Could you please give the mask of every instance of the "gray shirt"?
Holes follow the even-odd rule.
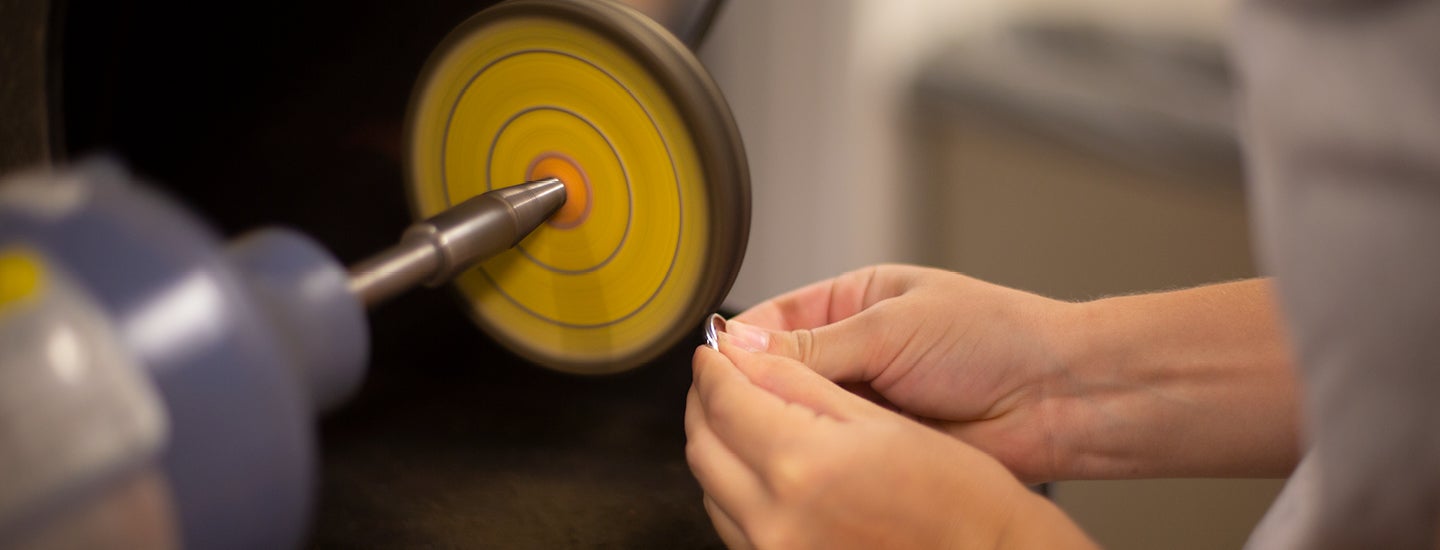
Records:
[[[1259,252],[1266,271],[1275,275],[1303,386],[1307,455],[1249,542],[1250,548],[1435,548],[1440,527],[1440,0],[1251,0],[1240,9],[1236,53],[1244,88],[1244,134]]]

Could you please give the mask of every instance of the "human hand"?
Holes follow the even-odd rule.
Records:
[[[1254,279],[1168,292],[1114,297],[1083,303],[1061,302],[943,271],[909,266],[884,265],[861,270],[791,292],[756,306],[727,323],[727,331],[740,346],[798,360],[830,380],[862,386],[905,413],[991,454],[1027,483],[1051,480],[1207,476],[1237,477],[1286,475],[1298,458],[1298,392],[1268,280]]]
[[[685,422],[688,462],[706,493],[705,507],[722,538],[732,548],[1091,547],[1083,533],[1050,503],[1025,489],[1003,466],[984,453],[847,392],[792,359],[742,350],[721,334],[721,353],[703,346],[694,355],[695,380],[688,395]]]
[[[996,456],[1021,479],[1030,483],[1054,479],[1062,469],[1060,449],[1073,434],[1058,432],[1055,404],[1045,399],[1064,374],[1055,339],[1062,314],[1071,304],[983,282],[953,272],[903,265],[883,265],[857,271],[799,289],[756,306],[727,322],[727,330],[740,346],[796,359],[832,381],[864,384],[905,413]]]

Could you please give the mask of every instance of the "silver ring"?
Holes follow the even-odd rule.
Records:
[[[725,331],[726,322],[724,318],[717,313],[713,313],[707,320],[704,327],[704,333],[707,345],[713,349],[719,352],[719,346],[718,335]]]

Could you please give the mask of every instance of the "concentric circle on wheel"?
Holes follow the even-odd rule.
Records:
[[[407,122],[408,186],[415,217],[425,218],[479,193],[541,177],[558,177],[566,186],[570,203],[516,247],[460,275],[454,282],[475,321],[505,346],[542,365],[572,373],[601,374],[634,368],[678,342],[720,303],[737,273],[748,234],[749,210],[748,172],[739,137],[723,97],[693,55],[658,25],[629,8],[606,1],[514,0],[479,13],[455,29],[430,57],[413,94]]]

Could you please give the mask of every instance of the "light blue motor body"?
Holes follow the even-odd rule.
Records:
[[[49,286],[96,306],[133,371],[138,369],[161,416],[157,438],[80,473],[52,471],[25,451],[44,447],[6,439],[28,433],[32,439],[54,439],[55,449],[81,453],[89,433],[101,428],[29,406],[0,423],[0,464],[22,469],[5,475],[29,475],[50,484],[43,495],[14,495],[0,510],[0,546],[33,539],[62,522],[65,511],[81,509],[139,470],[158,472],[169,497],[168,511],[181,545],[191,548],[292,548],[302,543],[313,498],[316,466],[315,419],[320,409],[339,402],[360,383],[368,350],[368,334],[363,307],[349,291],[346,269],[324,249],[299,232],[269,228],[227,243],[175,202],[136,182],[120,165],[100,158],[66,170],[27,173],[0,183],[0,249],[27,250],[67,283]],[[0,362],[1,379],[26,380],[24,369],[43,369],[43,361]],[[23,310],[0,317],[0,331],[22,328],[27,318]],[[25,395],[13,387],[0,398]],[[44,385],[45,391],[62,391],[63,385]],[[0,505],[6,490],[0,482]]]

